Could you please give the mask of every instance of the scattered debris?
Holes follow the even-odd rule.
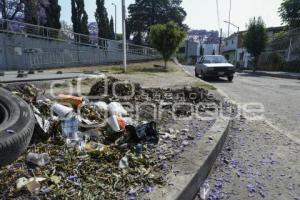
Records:
[[[49,154],[45,153],[41,154],[31,153],[29,153],[26,158],[26,161],[29,163],[36,164],[34,165],[40,166],[44,166],[50,162],[50,158]]]
[[[116,78],[102,79],[91,88],[91,95],[97,96],[102,95],[98,99],[88,100],[81,97],[62,95],[55,97],[46,97],[45,92],[29,84],[20,84],[9,89],[15,94],[19,96],[31,105],[36,117],[37,125],[29,152],[35,152],[21,157],[14,163],[6,168],[0,169],[0,196],[4,198],[31,198],[33,194],[39,198],[52,198],[56,199],[73,198],[87,199],[94,197],[105,199],[113,199],[117,197],[121,199],[136,199],[142,193],[149,193],[154,191],[154,186],[166,183],[166,174],[171,171],[171,162],[177,159],[185,147],[197,139],[194,135],[201,127],[194,125],[197,129],[191,128],[186,125],[174,128],[174,122],[171,115],[165,112],[161,121],[154,121],[149,113],[153,112],[153,107],[146,107],[142,109],[139,118],[134,118],[135,111],[130,111],[123,104],[125,100],[119,96],[131,96],[132,84],[127,83],[123,84]],[[133,104],[144,102],[151,102],[158,105],[162,101],[171,103],[178,101],[196,103],[209,101],[207,97],[207,91],[197,88],[170,90],[172,89],[142,89],[139,84],[134,84],[135,93],[129,102]],[[19,179],[19,188],[27,187],[28,192],[18,193],[9,183],[16,180],[20,177],[31,177],[35,175],[46,177],[45,179]],[[111,91],[114,86],[118,97]],[[171,110],[166,105],[165,110]]]
[[[119,168],[121,169],[125,169],[129,167],[128,158],[129,157],[125,156],[120,160],[119,164]]]

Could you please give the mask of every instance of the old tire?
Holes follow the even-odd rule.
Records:
[[[227,77],[229,82],[233,82],[234,76],[230,76],[228,77]]]
[[[1,88],[0,89],[0,167],[9,164],[14,161],[25,151],[29,144],[33,133],[35,121],[34,118],[33,113],[29,105],[24,101],[18,97],[14,96],[9,92]]]

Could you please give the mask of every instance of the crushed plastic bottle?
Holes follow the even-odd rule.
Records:
[[[210,192],[210,187],[208,182],[206,180],[200,188],[200,198],[203,200],[204,200],[208,199]]]
[[[34,165],[40,166],[44,166],[50,162],[50,157],[47,153],[39,154],[33,153],[29,153],[26,158],[26,161],[29,163],[36,164]]]

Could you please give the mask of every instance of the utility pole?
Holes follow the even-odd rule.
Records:
[[[122,22],[123,38],[123,59],[124,73],[126,73],[127,69],[127,52],[126,35],[126,15],[125,0],[122,0]]]
[[[221,51],[222,41],[222,33],[223,35],[222,31],[223,32],[221,27],[220,34],[219,47],[219,55],[221,55]]]
[[[236,45],[237,43],[236,48],[236,57],[235,55],[236,59],[236,64],[238,60],[238,55],[239,41],[239,37],[240,27],[234,24],[229,21],[224,21],[225,23],[229,23],[228,24],[233,26],[237,28],[238,32],[237,33],[237,41]]]
[[[228,38],[230,34],[231,17],[231,10],[232,4],[232,0],[230,0],[229,14],[228,23],[229,21],[228,26]]]
[[[117,40],[117,5],[114,3],[111,4],[115,7],[115,40]]]

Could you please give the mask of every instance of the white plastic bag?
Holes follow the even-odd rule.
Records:
[[[100,101],[93,104],[101,111],[108,111],[108,105],[104,102]]]
[[[127,112],[120,103],[116,102],[112,102],[108,105],[108,109],[111,115],[115,115],[119,114],[123,116],[128,114]]]
[[[107,122],[112,129],[113,131],[118,132],[120,131],[120,127],[118,123],[118,120],[116,115],[112,115],[111,117],[107,119]]]

